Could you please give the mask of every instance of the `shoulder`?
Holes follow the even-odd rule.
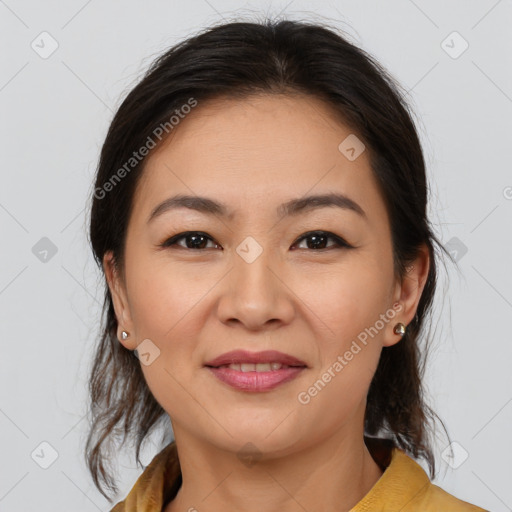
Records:
[[[426,511],[449,510],[452,512],[489,512],[484,509],[460,499],[450,494],[441,488],[434,484],[430,483],[423,494],[422,492],[411,505],[412,508],[408,508],[404,509],[404,512],[410,512],[418,510]]]
[[[412,486],[416,488],[415,494],[410,496],[410,502],[404,507],[403,512],[411,512],[420,510],[424,512],[443,510],[450,510],[450,512],[486,512],[485,509],[479,507],[462,500],[447,492],[440,487],[432,483],[423,469],[418,463],[403,451],[398,451],[395,460],[400,467],[402,475],[405,479],[409,479]]]
[[[469,503],[450,494],[431,482],[423,468],[411,457],[399,448],[393,447],[390,460],[381,477],[363,499],[353,508],[350,512],[389,512],[399,510],[403,512],[435,512],[448,510],[452,512],[489,512],[484,509]]]

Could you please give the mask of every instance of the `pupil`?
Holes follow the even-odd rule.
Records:
[[[189,238],[189,240],[196,240],[196,242],[192,241],[192,244],[191,244],[193,248],[203,248],[204,242],[205,237],[201,235],[190,235]],[[203,239],[203,243],[202,245],[199,241],[199,245],[197,242],[197,239]]]
[[[323,235],[312,235],[308,238],[314,242],[312,244],[308,244],[309,248],[311,248],[311,246],[315,248],[325,248],[325,243],[321,243],[326,241],[324,240],[327,238]]]

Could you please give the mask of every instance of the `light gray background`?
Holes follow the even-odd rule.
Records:
[[[441,240],[458,252],[460,274],[450,265],[447,293],[438,295],[436,350],[430,361],[427,380],[432,402],[457,444],[455,460],[444,462],[445,439],[441,437],[435,451],[441,471],[435,483],[461,498],[496,512],[512,510],[511,465],[512,384],[510,365],[512,358],[512,177],[510,158],[512,103],[511,40],[512,1],[462,1],[272,1],[190,0],[185,2],[85,1],[0,1],[0,115],[1,167],[0,210],[1,241],[0,264],[0,511],[109,511],[111,507],[95,489],[82,457],[86,428],[86,380],[91,354],[97,338],[102,288],[86,238],[86,204],[102,141],[116,107],[154,57],[170,45],[214,22],[267,14],[335,23],[378,59],[405,85],[418,118],[432,185],[431,216]],[[126,494],[141,471],[128,456],[120,458],[121,498]],[[57,253],[42,262],[31,249],[45,236],[55,244]],[[31,47],[33,40],[40,53],[52,48],[46,30],[58,44],[56,52],[44,59]],[[142,461],[149,463],[159,446],[149,442]],[[38,465],[51,462],[52,449],[39,443],[48,442],[59,456],[46,470]],[[458,58],[465,41],[470,45]]]

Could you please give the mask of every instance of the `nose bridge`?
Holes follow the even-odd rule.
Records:
[[[255,329],[262,327],[271,321],[289,322],[293,313],[293,307],[286,287],[278,277],[279,262],[273,249],[265,248],[252,237],[246,237],[233,252],[233,267],[228,276],[229,285],[225,287],[219,306],[219,313],[221,320],[225,322],[237,320],[248,328]]]
[[[258,250],[250,241],[241,243],[234,256],[233,281],[233,285],[239,298],[251,302],[259,298],[269,301],[270,297],[274,295],[273,290],[275,283],[272,281],[276,278],[271,271],[272,261],[271,253],[270,249]]]

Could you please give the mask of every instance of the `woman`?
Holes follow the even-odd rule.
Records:
[[[106,466],[115,435],[136,440],[138,460],[142,442],[154,427],[170,418],[174,439],[154,457],[124,501],[114,506],[114,512],[200,510],[483,511],[437,488],[414,458],[426,460],[433,478],[436,467],[429,437],[435,414],[424,402],[419,339],[427,324],[436,284],[437,247],[442,249],[426,217],[427,193],[424,158],[414,125],[398,86],[372,58],[329,28],[290,21],[222,24],[182,43],[161,56],[119,107],[103,145],[92,204],[90,234],[95,257],[104,272],[106,284],[104,330],[91,373],[91,429],[86,450],[89,467],[99,491],[118,489]]]

